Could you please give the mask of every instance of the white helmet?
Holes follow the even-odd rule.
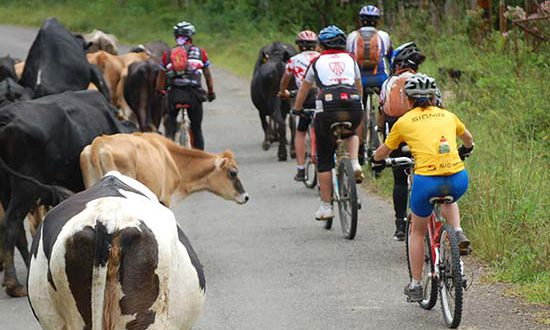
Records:
[[[183,22],[178,23],[173,27],[174,37],[182,36],[185,37],[191,37],[192,35],[196,34],[196,30],[194,26],[190,23],[185,21],[181,21]]]
[[[436,94],[438,88],[436,84],[435,79],[421,73],[417,73],[406,80],[404,88],[407,95],[412,98],[433,98]]]

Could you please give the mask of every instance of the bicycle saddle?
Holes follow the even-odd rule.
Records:
[[[352,124],[353,123],[345,121],[347,122],[338,122],[331,124],[330,129],[333,130],[338,129],[336,128],[350,129],[352,126]]]
[[[450,204],[454,202],[454,198],[451,196],[442,196],[438,197],[433,197],[429,199],[429,203],[433,205],[434,204]]]

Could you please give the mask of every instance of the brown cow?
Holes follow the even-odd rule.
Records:
[[[91,144],[85,147],[80,156],[80,162],[85,186],[89,187],[99,181],[107,172],[115,170],[125,175],[136,179],[144,184],[155,193],[164,205],[169,206],[172,198],[182,199],[197,191],[209,191],[223,198],[242,204],[247,203],[249,196],[245,191],[238,177],[238,168],[232,152],[228,150],[219,155],[206,152],[200,150],[183,148],[172,141],[156,133],[134,133],[96,137]]]
[[[99,67],[103,73],[104,78],[109,88],[113,104],[118,104],[118,94],[116,93],[118,85],[124,65],[122,61],[118,56],[109,53],[101,50],[96,52],[86,54],[87,58],[90,63],[95,65]]]

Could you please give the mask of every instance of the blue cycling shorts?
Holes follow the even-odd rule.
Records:
[[[363,88],[368,87],[378,87],[380,88],[385,80],[386,80],[388,76],[384,73],[375,75],[369,75],[362,72],[362,82]]]
[[[433,211],[434,206],[429,203],[430,198],[436,197],[440,197],[449,195],[453,197],[455,202],[465,193],[468,187],[468,174],[466,170],[464,170],[449,176],[428,176],[415,174],[413,178],[413,182],[411,191],[410,204],[411,209],[414,214],[421,217],[428,217]]]

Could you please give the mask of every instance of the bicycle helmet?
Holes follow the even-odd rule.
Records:
[[[316,46],[318,42],[318,38],[316,33],[312,31],[308,30],[305,30],[298,33],[295,41],[298,46],[303,47],[311,48]]]
[[[408,42],[397,47],[393,52],[390,61],[392,70],[395,71],[397,65],[408,67],[416,67],[422,63],[424,59],[424,57],[420,52],[415,42]]]
[[[181,21],[183,22],[178,23],[173,27],[174,37],[190,37],[195,34],[196,34],[196,30],[194,26],[190,23],[185,21]]]
[[[346,37],[345,33],[341,29],[334,25],[330,25],[320,31],[319,36],[319,42],[323,47],[328,48],[345,49],[346,45]]]
[[[380,16],[380,11],[376,6],[372,5],[367,5],[363,7],[362,7],[359,12],[359,16],[361,20],[370,19],[378,19],[381,15]]]
[[[407,95],[412,98],[433,98],[436,94],[438,88],[436,84],[435,79],[421,73],[417,73],[406,80],[404,88]]]

